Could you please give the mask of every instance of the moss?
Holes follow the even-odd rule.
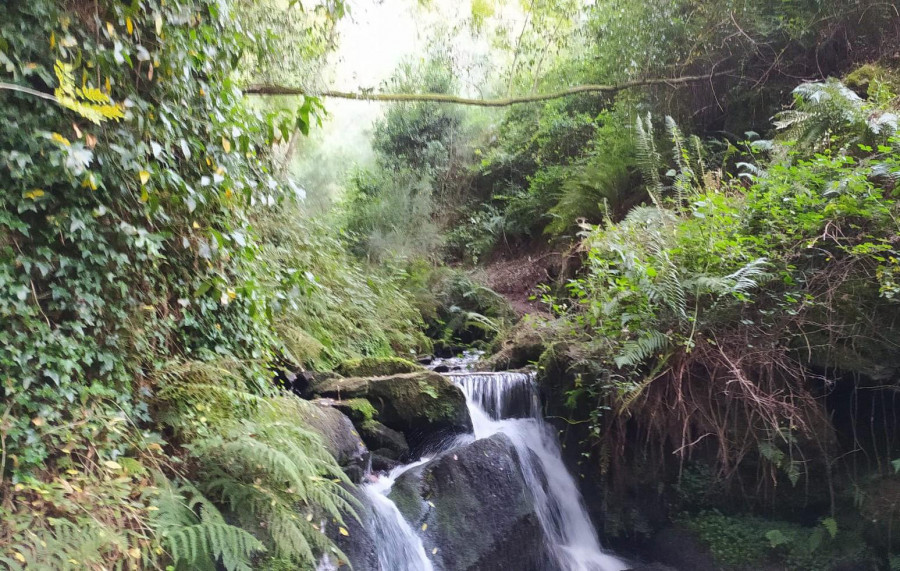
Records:
[[[876,81],[885,84],[896,94],[900,89],[900,72],[891,69],[877,63],[869,63],[859,67],[844,77],[843,81],[845,85],[863,97],[868,95],[870,89]]]
[[[355,398],[342,401],[341,403],[351,411],[350,418],[358,417],[364,421],[371,421],[377,415],[377,411],[373,405],[365,398]]]
[[[472,429],[463,393],[448,380],[440,375],[423,369],[417,372],[372,378],[358,377],[335,379],[316,386],[316,392],[321,396],[336,399],[347,399],[366,398],[378,412],[378,419],[387,426],[403,433],[447,429],[457,432]]]
[[[381,377],[415,372],[423,370],[422,367],[407,360],[395,357],[365,357],[365,358],[349,360],[342,363],[336,368],[336,372],[346,377]]]

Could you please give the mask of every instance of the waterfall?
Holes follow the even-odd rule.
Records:
[[[476,440],[501,432],[510,439],[519,457],[524,481],[529,490],[548,549],[559,571],[623,571],[629,567],[626,563],[603,551],[575,481],[564,465],[559,444],[553,430],[542,420],[541,405],[533,373],[496,373],[464,372],[481,354],[473,353],[462,357],[444,360],[441,364],[450,363],[461,371],[444,373],[464,392]],[[428,462],[431,458],[424,458],[414,463],[398,467],[361,488],[374,509],[372,528],[381,571],[432,571],[434,567],[424,549],[422,540],[406,521],[388,495],[397,477],[408,470]],[[437,454],[472,441],[472,436],[445,441],[432,454]]]
[[[389,473],[381,477],[375,482],[366,485],[361,488],[370,501],[373,514],[372,530],[381,571],[432,571],[433,567],[426,554],[422,541],[412,529],[393,502],[387,497],[397,477],[406,471],[428,461],[428,457],[416,462],[395,468]]]
[[[446,375],[465,393],[477,440],[499,432],[505,434],[512,442],[519,456],[525,481],[532,494],[535,507],[547,544],[560,569],[567,571],[621,571],[628,567],[624,562],[602,551],[597,535],[585,508],[575,481],[564,466],[558,442],[551,428],[543,422],[533,373],[450,373]]]

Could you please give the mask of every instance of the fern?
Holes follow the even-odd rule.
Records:
[[[319,435],[303,424],[307,403],[290,394],[266,396],[248,391],[237,367],[229,363],[174,362],[160,371],[160,400],[169,410],[162,415],[186,441],[185,446],[195,467],[195,488],[181,482],[160,511],[169,514],[161,523],[170,553],[178,562],[219,561],[230,569],[244,569],[251,554],[264,548],[274,555],[301,565],[310,565],[325,551],[336,551],[323,531],[311,521],[313,515],[340,523],[347,514],[354,515],[354,500],[343,487],[350,482],[323,444]],[[231,518],[228,523],[219,511],[224,509]],[[297,516],[301,509],[309,515],[309,519]],[[218,376],[220,385],[209,382]]]
[[[186,482],[176,486],[160,474],[157,478],[161,491],[156,504],[157,512],[154,522],[163,539],[163,543],[177,567],[188,569],[215,569],[217,561],[230,571],[249,570],[253,556],[266,550],[264,545],[250,533],[226,522],[219,510],[192,485]]]
[[[655,354],[661,353],[665,351],[669,344],[669,338],[661,332],[654,330],[644,332],[644,333],[635,340],[627,342],[623,347],[620,353],[615,359],[615,363],[618,367],[635,366],[644,362]]]
[[[648,112],[645,118],[638,117],[636,123],[636,154],[638,166],[644,178],[651,199],[657,208],[662,208],[660,200],[664,189],[659,173],[662,159],[657,149],[653,134],[652,115]]]

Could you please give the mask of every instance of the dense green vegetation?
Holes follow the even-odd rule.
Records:
[[[606,538],[633,549],[663,526],[678,525],[698,537],[723,566],[779,565],[793,569],[825,569],[848,559],[898,569],[900,428],[895,419],[900,273],[897,185],[900,180],[898,12],[891,3],[827,0],[670,2],[541,0],[520,6],[525,25],[493,24],[504,2],[474,1],[466,25],[437,31],[427,56],[401,64],[382,92],[455,94],[471,88],[454,52],[454,33],[487,39],[496,69],[476,86],[485,97],[548,92],[581,84],[664,77],[677,80],[488,110],[421,101],[391,104],[372,130],[373,163],[351,169],[339,204],[313,218],[291,164],[298,142],[322,124],[329,102],[315,97],[249,98],[240,89],[252,83],[289,84],[312,90],[348,8],[339,0],[310,3],[237,0],[12,0],[0,6],[0,560],[9,568],[311,568],[323,553],[341,554],[330,538],[345,536],[356,506],[347,477],[306,418],[310,405],[280,384],[300,371],[335,371],[346,376],[394,375],[419,369],[408,357],[527,344],[509,366],[538,365],[550,415],[559,420],[586,484],[598,486]],[[498,286],[503,277],[532,296],[521,322]],[[372,422],[373,404],[356,398],[346,405]],[[509,262],[534,272],[501,276],[498,268]]]

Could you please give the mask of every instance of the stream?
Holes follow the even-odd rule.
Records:
[[[552,569],[562,571],[621,571],[629,568],[626,563],[603,551],[584,505],[576,483],[565,467],[557,439],[552,429],[542,420],[540,401],[533,373],[507,372],[494,373],[468,372],[468,367],[478,358],[477,354],[467,354],[462,357],[437,362],[433,365],[457,369],[443,374],[464,392],[475,434],[446,442],[443,450],[436,450],[435,454],[500,433],[509,438],[518,455],[522,473],[539,521],[544,543],[552,561]],[[363,487],[364,494],[373,501],[373,531],[378,557],[382,571],[429,571],[435,568],[415,530],[406,522],[389,495],[395,479],[405,472],[430,461],[430,457],[399,467]]]

